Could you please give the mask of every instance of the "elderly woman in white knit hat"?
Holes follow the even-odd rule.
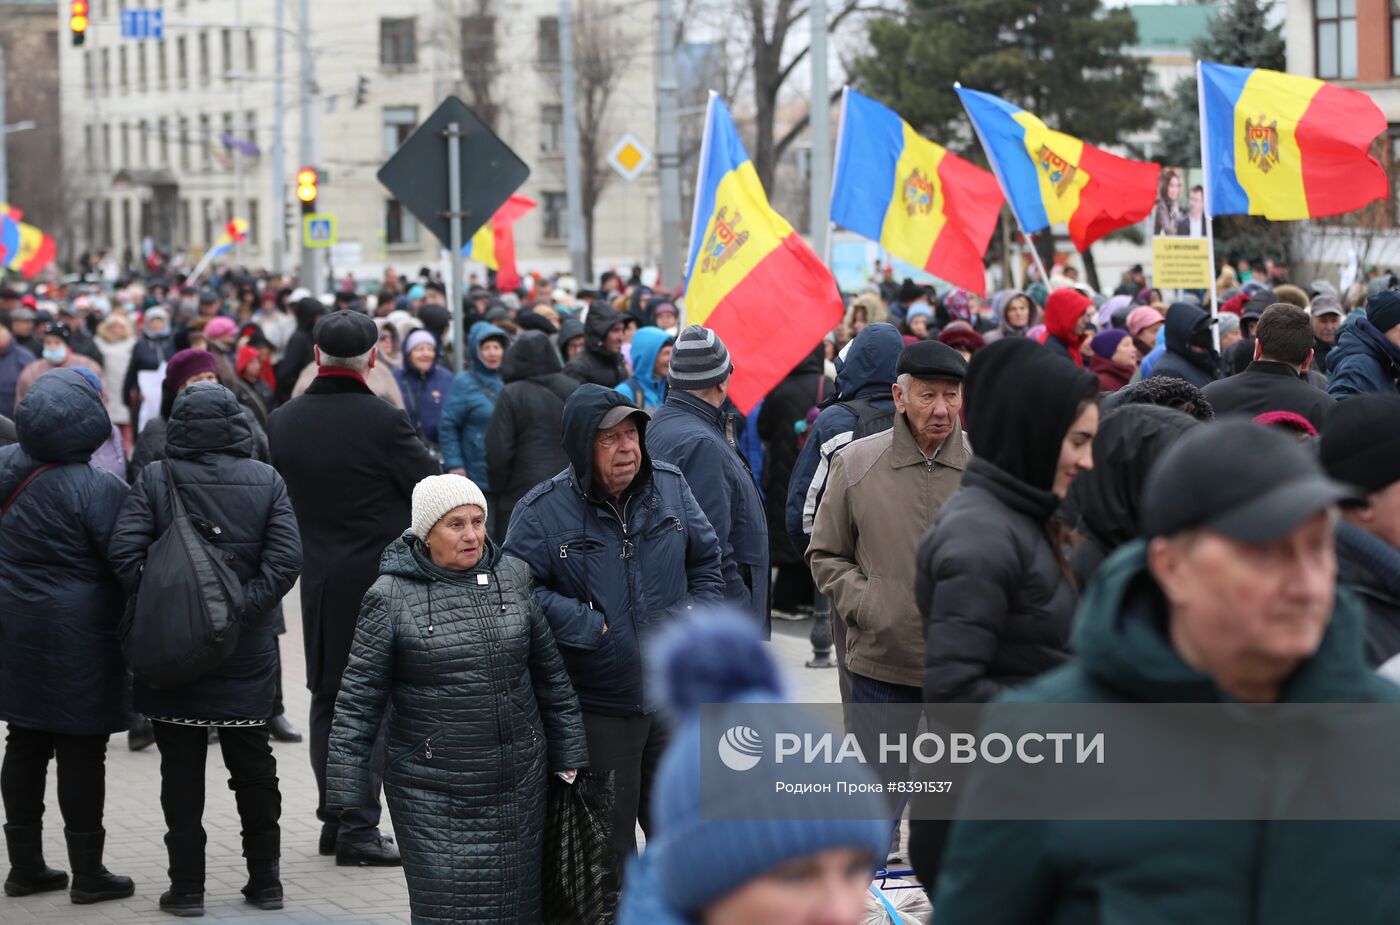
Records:
[[[529,567],[502,552],[486,536],[487,501],[475,483],[459,475],[437,475],[420,481],[413,492],[412,527],[383,552],[380,577],[365,596],[337,702],[331,735],[327,804],[354,808],[369,799],[371,748],[384,715],[388,716],[388,761],[383,785],[400,845],[414,923],[522,923],[539,921],[546,784],[552,771],[570,776],[588,762],[581,711],[545,617],[538,607]]]

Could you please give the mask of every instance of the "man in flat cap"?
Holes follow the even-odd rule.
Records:
[[[398,848],[377,830],[380,811],[378,803],[337,814],[325,806],[325,768],[333,710],[363,596],[378,575],[381,552],[410,522],[412,488],[423,478],[441,469],[418,438],[404,413],[373,395],[364,378],[375,363],[378,332],[371,318],[354,311],[338,311],[323,316],[313,328],[313,353],[318,373],[304,395],[293,399],[270,416],[267,428],[274,466],[283,474],[298,521],[304,553],[301,598],[308,687],[311,692],[310,753],[319,793],[318,816],[323,822],[320,853],[335,854],[338,865],[399,864]],[[383,741],[376,748],[376,780],[383,776]]]
[[[896,365],[897,379],[892,388],[896,414],[892,429],[853,441],[834,455],[824,494],[817,511],[807,557],[818,589],[833,600],[834,612],[846,620],[846,661],[851,677],[852,704],[922,703],[923,649],[922,619],[915,597],[915,550],[943,503],[957,490],[971,452],[959,421],[967,363],[954,348],[936,341],[921,341],[904,347]],[[853,710],[853,723],[867,755],[879,754],[873,740],[880,724],[876,710]]]

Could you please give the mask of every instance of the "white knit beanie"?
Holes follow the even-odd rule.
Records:
[[[429,533],[439,520],[455,508],[465,505],[474,505],[480,507],[485,515],[489,515],[486,499],[480,488],[472,481],[464,476],[452,474],[425,477],[413,489],[411,528],[413,533],[425,542]]]

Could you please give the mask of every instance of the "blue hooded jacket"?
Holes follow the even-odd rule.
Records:
[[[406,360],[404,366],[392,372],[399,387],[410,422],[430,447],[437,447],[439,443],[439,428],[445,402],[449,396],[453,381],[452,373],[438,364],[440,350],[435,347],[434,365],[425,373],[421,373]]]
[[[486,339],[498,339],[505,348],[509,340],[504,330],[487,322],[478,322],[469,332],[468,345],[472,368],[457,375],[453,381],[440,420],[439,433],[444,469],[464,468],[468,476],[485,492],[491,491],[487,472],[486,437],[496,400],[504,386],[499,370],[487,367],[480,357],[480,347]]]
[[[1347,321],[1338,334],[1336,344],[1327,355],[1327,366],[1329,373],[1328,394],[1339,400],[1358,394],[1397,394],[1400,390],[1395,383],[1400,373],[1400,350],[1366,317],[1358,315]]]
[[[635,332],[631,345],[631,360],[634,372],[626,381],[616,386],[616,390],[626,396],[642,409],[651,412],[660,407],[665,400],[668,389],[666,380],[654,378],[655,360],[663,348],[674,343],[674,337],[659,328],[652,326],[643,326]]]
[[[800,549],[805,550],[817,507],[823,494],[831,455],[851,441],[858,417],[844,402],[869,397],[876,408],[893,409],[892,387],[895,382],[898,357],[904,347],[903,337],[893,325],[877,322],[864,328],[844,351],[844,360],[838,358],[835,401],[823,410],[814,422],[794,467],[787,494],[786,527]]]

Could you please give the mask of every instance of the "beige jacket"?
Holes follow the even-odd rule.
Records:
[[[366,384],[374,394],[400,410],[405,409],[402,394],[397,382],[389,368],[377,360],[375,366],[369,370],[365,378]],[[302,371],[294,385],[293,398],[302,395],[317,376],[318,368],[314,362],[307,365]]]
[[[914,440],[903,415],[896,415],[893,429],[849,443],[834,455],[825,493],[817,512],[807,557],[817,587],[832,599],[834,611],[846,621],[847,666],[852,673],[894,684],[921,687],[924,655],[921,617],[915,599],[915,562],[917,545],[945,501],[958,489],[971,449],[958,425],[930,460],[924,457]]]

